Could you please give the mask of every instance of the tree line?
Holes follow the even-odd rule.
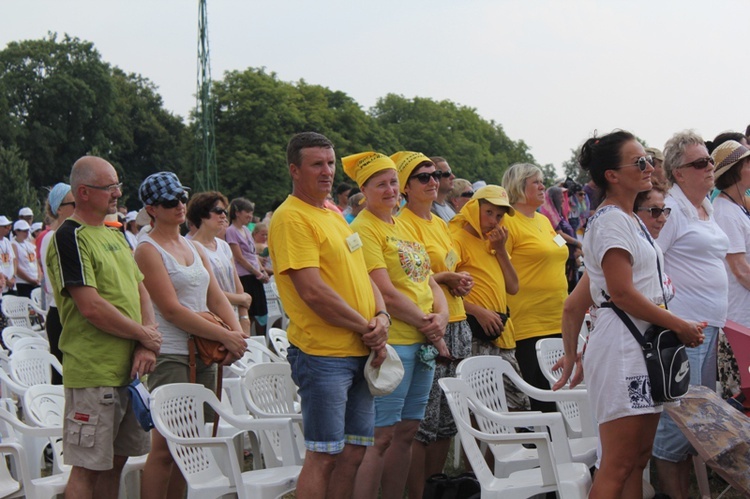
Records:
[[[197,143],[193,113],[186,121],[166,109],[156,87],[147,77],[125,72],[103,60],[93,43],[69,36],[50,33],[45,39],[11,42],[0,53],[0,213],[12,217],[20,206],[32,206],[38,214],[47,193],[43,188],[67,179],[73,162],[84,154],[96,154],[111,161],[124,184],[123,201],[131,210],[140,208],[136,190],[145,177],[157,171],[175,171],[187,186],[193,181]],[[458,177],[499,184],[506,167],[516,162],[535,162],[523,140],[510,140],[499,123],[482,118],[475,109],[449,101],[387,94],[367,111],[346,93],[304,81],[284,82],[263,67],[229,71],[212,84],[219,187],[229,198],[243,196],[255,201],[258,211],[268,210],[287,196],[291,189],[284,149],[291,134],[310,129],[325,134],[334,142],[338,157],[367,150],[375,150],[389,154],[398,150],[413,150],[446,157]],[[336,182],[344,181],[344,172],[337,168]],[[544,165],[545,172],[555,172],[551,165]]]

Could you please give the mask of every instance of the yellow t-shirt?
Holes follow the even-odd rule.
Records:
[[[429,282],[431,271],[430,260],[425,248],[411,227],[397,217],[392,224],[384,222],[365,209],[355,219],[351,225],[352,230],[359,233],[362,240],[366,264],[368,272],[378,269],[386,269],[394,287],[412,301],[425,313],[431,313],[433,304],[433,297]],[[388,343],[396,345],[408,345],[427,342],[424,336],[413,326],[394,317],[389,332]]]
[[[548,219],[537,212],[531,219],[516,211],[515,217],[503,217],[503,225],[508,228],[509,234],[506,247],[511,258],[519,280],[519,290],[517,294],[509,296],[508,300],[514,323],[516,341],[536,337],[560,333],[563,304],[567,296],[567,282],[565,274],[565,263],[568,257],[568,248],[564,241],[560,244],[554,240],[557,235]]]
[[[431,268],[433,273],[438,273],[447,271],[455,272],[458,261],[457,254],[453,247],[446,222],[434,214],[429,221],[418,216],[407,207],[400,211],[398,218],[403,221],[414,230],[418,238],[425,246],[430,259]],[[449,322],[457,322],[467,319],[462,299],[451,294],[449,288],[444,285],[440,285],[447,300],[449,313]]]
[[[463,299],[467,302],[496,312],[507,313],[507,294],[505,290],[505,282],[503,273],[496,256],[491,253],[488,241],[477,238],[462,228],[452,227],[451,235],[453,240],[453,246],[459,256],[457,271],[466,271],[473,277],[474,285],[470,293]],[[508,349],[515,349],[514,324],[515,313],[511,310],[511,316],[506,323],[504,331],[495,343],[499,348]]]
[[[323,281],[332,288],[353,308],[368,320],[373,317],[376,311],[375,299],[361,247],[352,250],[348,242],[352,242],[353,233],[341,215],[330,210],[317,208],[290,195],[275,212],[269,228],[269,249],[279,294],[285,310],[291,318],[287,333],[290,342],[307,354],[333,357],[364,356],[369,354],[369,350],[363,343],[358,333],[330,324],[300,298],[287,271],[308,268],[318,268]]]

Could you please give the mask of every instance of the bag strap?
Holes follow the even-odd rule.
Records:
[[[197,377],[197,368],[196,364],[197,346],[193,335],[189,335],[188,338],[189,362],[189,381],[192,383],[196,383]],[[216,394],[217,398],[221,401],[223,380],[223,365],[217,365],[217,371]],[[214,411],[214,419],[212,431],[212,438],[217,436],[220,415]]]
[[[633,336],[643,349],[649,346],[642,334],[635,325],[630,317],[621,309],[612,302],[608,301],[600,305],[600,308],[611,308],[628,328]]]

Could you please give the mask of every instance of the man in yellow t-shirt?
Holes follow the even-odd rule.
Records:
[[[385,357],[385,347],[390,320],[381,295],[367,273],[360,239],[349,227],[341,215],[326,208],[324,202],[331,191],[335,170],[335,155],[332,143],[325,136],[312,132],[303,132],[292,137],[287,148],[287,160],[293,185],[292,193],[273,215],[269,229],[269,248],[281,300],[291,320],[287,334],[291,345],[288,355],[294,381],[299,386],[307,453],[297,488],[298,497],[351,497],[357,468],[364,457],[366,446],[373,445],[374,425],[374,403],[363,374],[367,356],[372,349],[378,354],[373,365],[377,367]]]

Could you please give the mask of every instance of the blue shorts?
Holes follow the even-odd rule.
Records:
[[[375,427],[381,427],[391,426],[403,420],[422,420],[424,416],[434,375],[434,369],[429,367],[417,358],[417,353],[423,344],[415,344],[411,345],[392,345],[402,361],[405,372],[404,377],[395,391],[386,396],[375,398]]]
[[[309,355],[290,345],[287,357],[291,367],[293,380],[299,388],[302,409],[305,444],[307,450],[331,454],[341,453],[345,444],[372,446],[374,441],[374,402],[363,373],[367,357],[330,357]]]
[[[695,348],[686,348],[690,364],[690,385],[702,385],[714,390],[716,389],[717,365],[717,348],[719,327],[709,326],[703,329],[705,337],[703,344]],[[687,458],[689,454],[696,454],[692,446],[674,421],[665,411],[661,415],[652,451],[654,457],[671,462],[680,462]]]

